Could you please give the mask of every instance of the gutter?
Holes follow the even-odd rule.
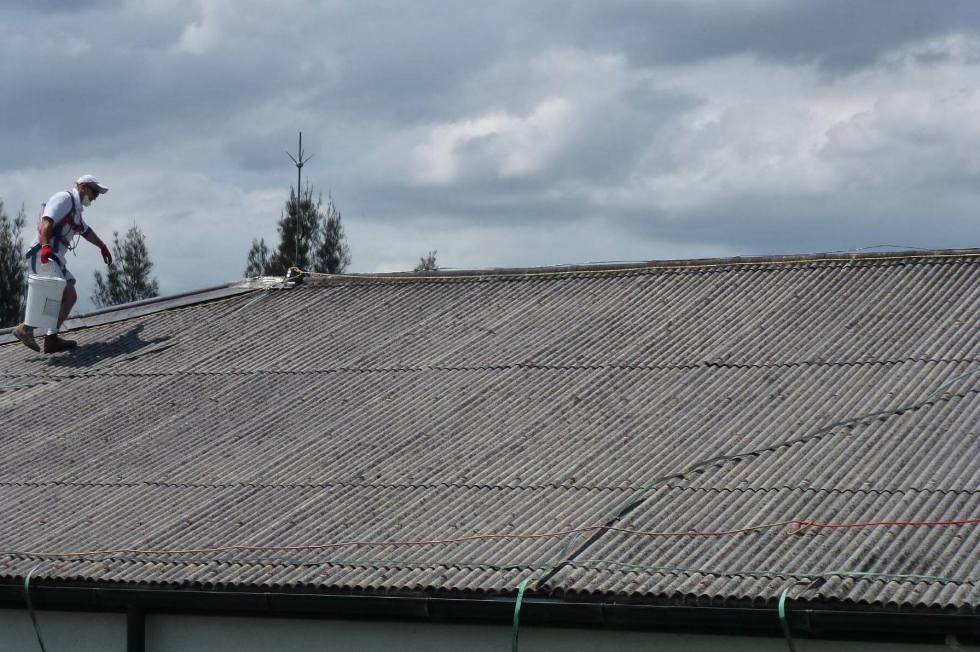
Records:
[[[68,585],[41,581],[31,584],[31,598],[35,609],[70,611],[128,613],[128,650],[141,650],[145,614],[187,614],[217,616],[248,616],[447,623],[513,624],[515,597],[479,597],[388,596],[210,590],[152,587],[127,588]],[[783,637],[775,608],[638,605],[525,597],[520,616],[521,625],[599,629],[774,637]],[[963,644],[980,643],[980,615],[817,609],[788,609],[787,621],[794,638],[941,643],[951,634]],[[0,608],[27,609],[23,584],[0,584]]]

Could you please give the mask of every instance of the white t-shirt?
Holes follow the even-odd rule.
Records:
[[[73,236],[77,233],[83,236],[89,231],[89,227],[82,218],[83,205],[76,188],[69,191],[62,191],[52,196],[45,205],[42,216],[51,218],[57,226],[72,209],[72,198],[74,198],[75,212],[70,229],[66,227],[62,228],[61,238],[62,242],[59,248],[59,253],[64,253],[70,243]],[[40,233],[41,223],[39,219],[38,228],[32,247],[40,243]]]

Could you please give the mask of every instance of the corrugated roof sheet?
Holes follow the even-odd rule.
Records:
[[[944,521],[980,517],[980,316],[980,251],[702,261],[491,273],[328,278],[289,289],[233,290],[240,294],[111,321],[77,332],[80,349],[53,357],[38,356],[16,343],[0,345],[0,420],[5,447],[0,466],[0,577],[13,581],[43,559],[35,577],[54,580],[395,593],[511,594],[530,572],[542,580],[535,591],[649,601],[719,602],[772,600],[790,584],[796,601],[975,611],[980,604],[980,525],[831,528],[785,525],[720,536],[652,536],[595,527],[659,532],[724,531],[777,522]]]

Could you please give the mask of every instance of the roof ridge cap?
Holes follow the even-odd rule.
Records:
[[[980,248],[963,249],[943,249],[904,251],[788,254],[778,255],[742,256],[695,259],[675,259],[623,262],[602,262],[532,267],[452,269],[446,269],[417,272],[406,271],[392,272],[338,274],[309,273],[314,281],[363,280],[475,279],[493,277],[516,277],[553,276],[609,272],[638,272],[661,269],[683,269],[782,264],[791,264],[854,261],[891,261],[936,258],[980,258]]]

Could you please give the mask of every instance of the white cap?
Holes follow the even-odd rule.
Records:
[[[92,175],[84,175],[77,180],[76,185],[89,185],[98,188],[100,194],[104,194],[108,192],[108,187],[102,185],[96,177]]]

